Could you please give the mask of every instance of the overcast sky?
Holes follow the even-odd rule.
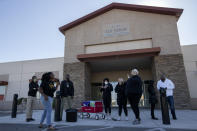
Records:
[[[197,6],[197,0],[0,0],[0,62],[17,61],[26,60],[47,58],[56,57],[64,57],[64,36],[60,33],[58,29],[59,27],[68,23],[96,10],[113,2],[136,4],[148,5],[155,6],[160,6],[178,8],[183,8],[184,11],[178,23],[178,27],[180,38],[181,45],[197,44]]]

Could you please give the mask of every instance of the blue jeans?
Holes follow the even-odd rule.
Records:
[[[171,113],[174,119],[175,117],[176,119],[175,109],[174,104],[174,100],[173,96],[168,96],[167,99],[168,102],[170,107]]]
[[[48,97],[48,101],[45,100],[43,95],[42,97],[41,95],[41,101],[44,107],[44,109],[41,119],[40,124],[44,124],[43,123],[46,117],[46,122],[47,126],[51,125],[51,120],[52,106],[53,98],[49,96]]]

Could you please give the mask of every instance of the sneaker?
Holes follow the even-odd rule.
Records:
[[[158,118],[154,117],[151,118],[154,120],[158,120]]]
[[[126,122],[127,121],[129,120],[127,115],[125,118]]]
[[[27,117],[26,122],[30,122],[31,120],[32,119],[28,118]]]
[[[109,120],[113,119],[111,118],[111,114],[108,115],[108,120]]]
[[[138,119],[137,119],[133,121],[133,125],[137,125],[140,124],[140,120]]]
[[[175,117],[173,117],[173,120],[177,120],[177,118]]]
[[[108,120],[108,114],[105,114],[105,120]]]
[[[32,118],[29,120],[34,121],[36,120]]]
[[[119,117],[118,115],[117,121],[120,121],[121,119],[120,115]]]

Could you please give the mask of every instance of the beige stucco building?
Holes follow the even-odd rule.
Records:
[[[59,78],[61,81],[63,78],[63,67],[64,59],[65,58],[62,57],[58,58],[54,58],[35,60],[31,60],[14,62],[0,63],[0,110],[4,110],[11,109],[13,97],[14,94],[18,94],[19,98],[27,98],[28,91],[29,87],[29,81],[34,75],[38,77],[39,78],[41,78],[41,75],[45,72],[50,72],[48,71],[54,72],[56,78]],[[39,99],[39,94],[37,96]]]
[[[113,82],[117,81],[118,77],[122,77],[126,79],[130,68],[135,67],[140,70],[140,74],[143,80],[159,80],[161,73],[165,73],[170,79],[174,81],[176,88],[174,92],[174,96],[176,100],[176,108],[190,108],[190,98],[186,74],[180,44],[177,26],[177,22],[182,13],[182,9],[156,7],[133,5],[127,4],[113,3],[61,27],[60,30],[65,36],[64,77],[68,72],[74,81],[76,81],[75,86],[77,88],[75,101],[76,107],[82,100],[99,99],[99,95],[94,91],[98,89],[104,77],[108,77]],[[146,102],[146,96],[144,96],[144,106]]]
[[[197,92],[197,51],[196,53],[197,49],[197,44],[193,44],[195,45],[188,45],[182,46],[182,51],[184,58],[184,62],[187,76],[189,91],[190,91],[191,103],[191,108],[193,109],[197,109],[197,94],[196,96]]]
[[[161,74],[164,73],[175,83],[176,89],[174,90],[175,106],[182,109],[197,109],[197,90],[196,85],[197,59],[193,53],[196,53],[197,45],[189,46],[180,46],[179,37],[177,27],[177,22],[183,11],[182,9],[167,8],[144,6],[117,3],[113,3],[81,18],[80,18],[59,28],[65,37],[65,57],[37,60],[33,60],[16,62],[0,63],[0,109],[10,109],[13,95],[15,93],[19,94],[19,97],[27,97],[27,95],[29,80],[34,74],[40,78],[43,72],[53,71],[58,79],[63,80],[65,74],[70,74],[71,79],[74,83],[75,91],[75,96],[74,103],[75,107],[79,107],[81,102],[85,100],[101,100],[101,95],[99,89],[104,78],[108,77],[113,86],[115,86],[119,77],[123,77],[127,81],[127,75],[132,68],[137,68],[139,69],[142,80],[159,80]],[[140,104],[141,107],[149,107],[146,83],[143,86],[144,92]],[[113,106],[116,106],[116,96],[115,92],[112,92],[112,102]]]

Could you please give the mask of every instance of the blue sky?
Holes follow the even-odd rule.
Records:
[[[81,17],[113,2],[136,4],[148,5],[155,6],[160,6],[178,8],[183,8],[184,12],[179,20],[178,24],[178,28],[180,37],[180,41],[182,45],[197,44],[197,24],[197,16],[196,14],[197,10],[196,6],[197,4],[197,0],[0,0],[0,63],[4,62],[37,59],[56,57],[64,57],[64,36],[59,32],[58,28],[63,25]]]

